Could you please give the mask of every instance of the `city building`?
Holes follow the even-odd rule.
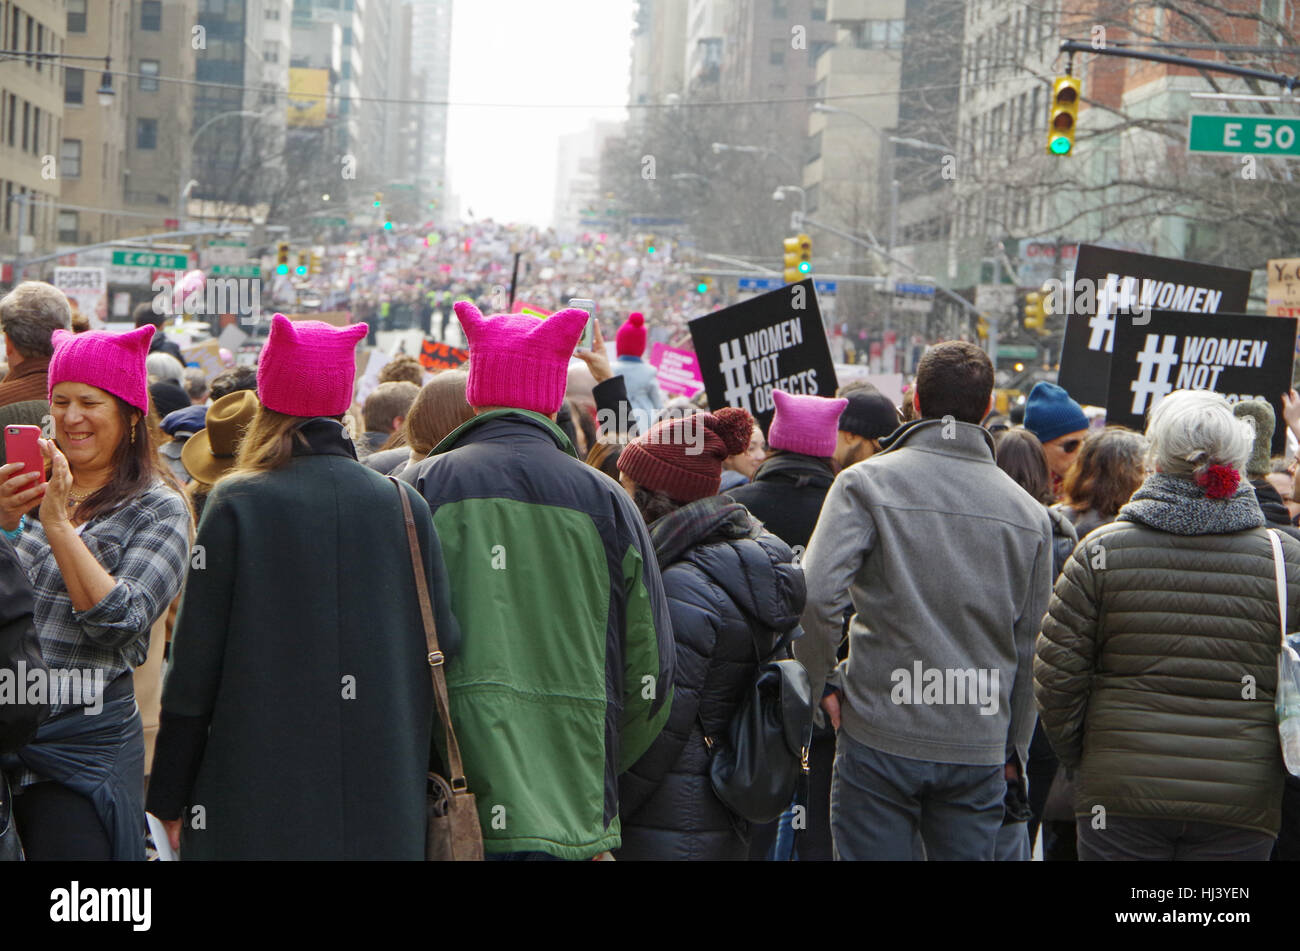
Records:
[[[427,103],[446,103],[449,98],[453,0],[408,0],[411,15],[410,48],[411,98]],[[431,218],[441,226],[455,221],[454,197],[451,191],[446,159],[447,147],[448,106],[425,104],[411,108],[407,114],[412,172],[419,187],[419,198],[426,206],[432,202]]]
[[[132,214],[121,217],[120,234],[128,235],[175,231],[182,214],[182,198],[192,159],[190,152],[194,87],[185,82],[194,80],[196,59],[191,47],[192,29],[196,22],[198,0],[177,0],[159,7],[156,16],[142,0],[133,3],[133,28],[130,32],[130,71],[138,76],[118,79],[126,106],[124,188],[124,209]],[[85,144],[70,135],[62,143],[69,166],[84,162]],[[61,212],[71,222],[74,211]],[[182,82],[159,81],[159,75]],[[64,198],[71,201],[72,191],[65,191]]]
[[[103,65],[89,60],[67,60],[63,69],[64,103],[60,148],[61,166],[57,238],[60,246],[86,245],[119,237],[129,231],[125,218],[128,134],[137,151],[157,150],[167,131],[157,120],[143,117],[128,127],[133,82],[125,76],[112,77],[113,94],[103,106],[96,91],[102,84]],[[66,44],[63,51],[68,56],[111,57],[114,69],[125,73],[134,62],[130,49],[134,31],[161,32],[165,15],[162,4],[115,0],[101,0],[85,4],[85,14],[69,12],[66,19]],[[180,16],[178,7],[166,12]]]
[[[589,226],[599,230],[602,219],[597,210],[601,205],[600,170],[602,153],[607,140],[623,133],[625,123],[610,121],[592,121],[585,130],[560,137],[557,160],[557,172],[553,226],[562,237],[569,238]]]
[[[58,236],[57,202],[63,173],[79,173],[80,154],[65,161],[61,145],[64,108],[64,66],[54,63],[5,57],[0,63],[0,225],[0,259],[4,266],[0,282],[13,282],[12,264],[18,257],[50,252]],[[68,23],[85,32],[88,0],[0,0],[0,50],[63,52]],[[96,95],[100,77],[97,71],[81,69],[83,108],[99,108]],[[45,158],[55,154],[54,163]]]

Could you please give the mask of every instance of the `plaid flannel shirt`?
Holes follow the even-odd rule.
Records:
[[[85,611],[76,611],[40,522],[30,519],[15,548],[35,591],[34,621],[43,658],[51,669],[103,670],[103,686],[145,661],[151,628],[180,591],[189,560],[191,519],[182,496],[158,480],[149,490],[78,528],[79,536],[102,567],[112,576],[116,584],[100,602]],[[18,786],[26,786],[40,778],[25,769],[17,778]],[[51,717],[71,706],[50,698]]]

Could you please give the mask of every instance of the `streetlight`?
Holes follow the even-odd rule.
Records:
[[[765,147],[714,142],[710,145],[714,154],[720,154],[725,151],[732,151],[745,153],[758,154],[774,157],[784,163],[792,172],[796,178],[800,177],[799,171],[790,160],[776,150]]]
[[[234,116],[258,118],[264,118],[266,114],[245,110],[235,110],[221,113],[210,118],[202,124],[191,137],[190,148],[190,155],[194,155],[194,147],[202,133],[210,126],[219,120]],[[178,185],[180,186],[178,194],[178,222],[185,218],[185,198],[191,189],[199,184],[197,180],[193,180],[188,184],[182,184],[184,180],[184,172],[182,168]],[[177,165],[183,165],[182,161]]]
[[[793,191],[798,193],[800,201],[800,210],[798,214],[798,221],[792,221],[791,227],[796,230],[802,228],[803,219],[806,217],[806,191],[802,186],[785,185],[777,187],[772,196],[773,200],[779,202],[784,201],[786,191]]]

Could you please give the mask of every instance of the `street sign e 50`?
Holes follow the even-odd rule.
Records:
[[[1194,114],[1189,117],[1188,152],[1296,156],[1300,156],[1300,119],[1273,116],[1215,113],[1211,114]]]

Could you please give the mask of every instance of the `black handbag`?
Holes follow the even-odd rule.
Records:
[[[736,815],[751,822],[761,823],[775,820],[790,806],[798,787],[807,785],[809,769],[808,759],[814,707],[809,676],[801,663],[794,659],[760,660],[756,675],[731,720],[725,737],[703,739],[711,754],[710,777],[714,793]],[[778,653],[789,641],[788,633],[768,657]]]
[[[21,843],[13,816],[12,803],[8,781],[3,771],[0,769],[0,862],[9,861],[24,861],[24,855]]]

